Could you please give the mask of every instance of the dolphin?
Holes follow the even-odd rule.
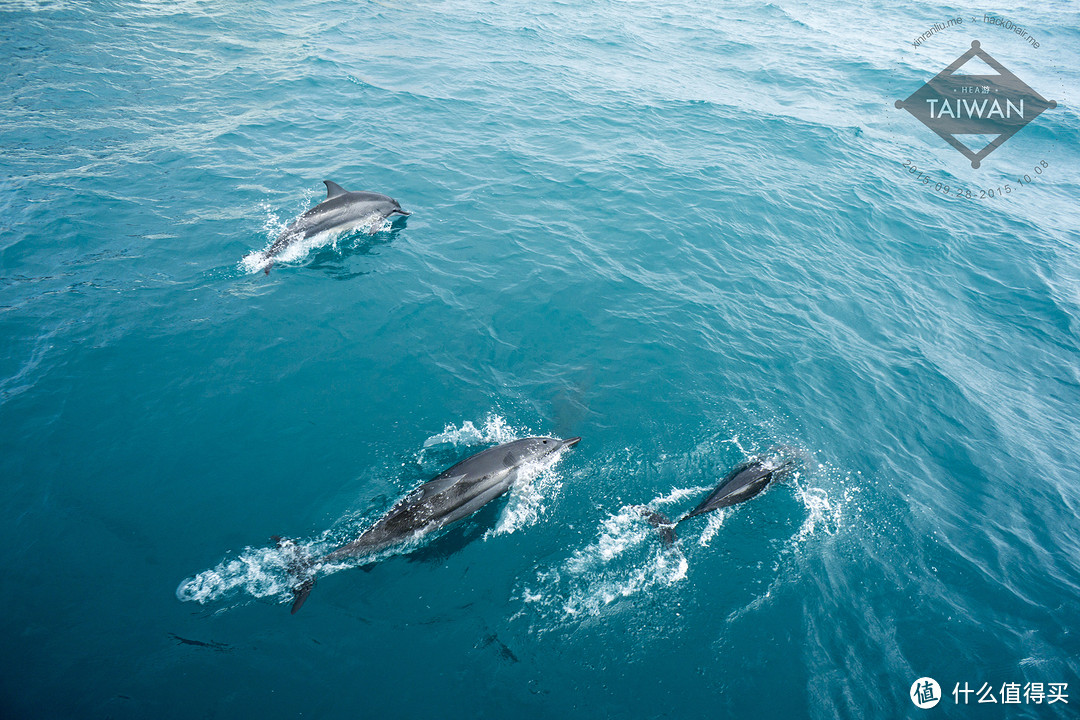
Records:
[[[316,576],[321,566],[347,559],[369,557],[383,549],[425,536],[443,527],[467,517],[508,491],[517,480],[523,467],[541,465],[551,460],[563,449],[576,445],[582,438],[576,437],[565,440],[549,437],[529,437],[493,447],[466,458],[412,491],[354,540],[317,559],[303,558],[301,549],[294,541],[277,538],[278,546],[293,553],[288,567],[294,576],[292,614],[296,613],[304,603],[315,583]]]
[[[327,190],[326,199],[304,213],[281,233],[268,250],[262,252],[262,260],[269,261],[265,269],[269,273],[273,259],[294,243],[320,234],[349,232],[368,225],[370,234],[377,232],[387,217],[397,214],[407,216],[412,213],[403,210],[398,202],[386,195],[370,192],[348,192],[335,182],[324,180]]]
[[[638,510],[649,524],[659,529],[665,545],[672,545],[676,539],[675,530],[676,526],[686,520],[722,508],[745,502],[764,491],[770,482],[783,476],[789,471],[794,461],[790,459],[780,460],[773,458],[754,457],[741,463],[728,473],[712,492],[693,509],[685,513],[672,523],[664,515],[645,506],[639,506]]]

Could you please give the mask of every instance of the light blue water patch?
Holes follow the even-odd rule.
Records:
[[[0,631],[8,665],[0,677],[3,717],[814,717],[897,717],[916,711],[907,694],[916,677],[937,678],[946,717],[1065,717],[1077,702],[957,707],[954,685],[1062,683],[1079,693],[1080,501],[1080,265],[1076,15],[1064,5],[982,7],[1023,24],[1041,43],[972,19],[911,43],[958,9],[824,4],[349,2],[291,0],[268,9],[241,3],[5,3],[0,12],[0,532],[6,605]],[[350,539],[418,485],[473,452],[530,433],[584,438],[555,465],[469,521],[372,563],[323,576],[302,611],[290,618],[288,573],[271,535],[319,548]],[[980,169],[895,105],[965,51],[972,39],[1056,105],[994,152]],[[325,195],[322,180],[389,195],[413,213],[404,223],[315,241],[263,273],[241,264]],[[749,502],[683,523],[672,548],[640,516],[641,504],[675,516],[693,507],[736,463],[782,446],[800,450],[799,472]]]

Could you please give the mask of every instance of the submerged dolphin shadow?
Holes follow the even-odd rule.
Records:
[[[498,524],[498,519],[509,501],[505,495],[496,501],[487,505],[463,522],[451,528],[431,541],[403,557],[406,562],[437,565],[445,562],[471,544],[481,539]]]
[[[372,572],[380,566],[387,566],[396,561],[432,565],[441,565],[468,546],[481,539],[493,528],[497,525],[499,516],[509,500],[504,496],[486,505],[471,516],[441,532],[417,548],[406,553],[383,559],[375,558],[363,559],[357,567],[366,572]]]
[[[406,229],[407,217],[396,217],[390,220],[391,226],[374,234],[354,232],[340,238],[334,243],[313,249],[310,255],[310,261],[303,266],[305,270],[322,272],[333,280],[347,280],[370,274],[371,270],[350,271],[350,260],[371,255],[380,248],[393,242],[402,230]]]

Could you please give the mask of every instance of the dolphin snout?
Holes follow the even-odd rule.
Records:
[[[563,441],[563,447],[572,447],[577,444],[581,441],[581,437],[573,437]]]

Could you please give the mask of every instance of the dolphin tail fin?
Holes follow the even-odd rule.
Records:
[[[674,544],[677,538],[675,528],[679,521],[672,523],[666,516],[659,512],[653,510],[647,506],[638,506],[638,511],[649,524],[660,532],[662,541],[667,548]]]
[[[277,547],[290,553],[290,557],[287,564],[287,570],[293,577],[294,583],[291,589],[294,598],[291,607],[290,613],[295,614],[305,602],[316,583],[316,565],[304,550],[293,540],[274,535],[271,539],[276,543]]]
[[[294,599],[290,610],[290,614],[296,614],[306,600],[315,584],[315,578],[309,577],[292,588]]]

